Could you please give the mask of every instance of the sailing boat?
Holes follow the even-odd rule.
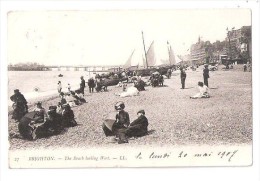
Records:
[[[169,56],[169,60],[170,66],[175,65],[176,65],[176,62],[174,53],[172,48],[168,41],[167,41]]]
[[[124,69],[129,69],[131,66],[132,58],[134,54],[135,50],[134,49],[127,61],[123,66]]]
[[[137,75],[148,76],[146,75],[151,75],[151,73],[156,71],[157,70],[156,67],[159,67],[159,72],[162,74],[166,74],[168,69],[171,68],[176,65],[176,62],[174,53],[172,47],[170,46],[168,41],[167,40],[168,47],[169,59],[169,63],[162,65],[156,65],[156,58],[154,48],[154,42],[153,40],[149,47],[147,53],[146,51],[144,41],[144,36],[143,38],[143,42],[145,55],[145,59],[144,57],[142,57],[143,67],[145,68],[141,69],[139,67],[139,62],[137,66],[132,66],[131,64],[134,54],[136,53],[134,49],[127,61],[122,68],[130,70],[135,70],[137,73]],[[142,31],[142,35],[143,37],[143,33]]]
[[[142,60],[144,69],[147,69],[149,66],[150,68],[155,66],[156,62],[154,50],[154,40],[149,47],[149,48],[146,54],[147,61],[146,63],[146,59],[142,56]],[[138,52],[134,50],[133,50],[130,56],[126,62],[122,67],[125,69],[131,70],[135,70],[140,69],[139,66],[139,59],[137,65],[134,65],[133,67],[132,63],[134,58],[140,58],[139,54],[137,54],[141,52]]]

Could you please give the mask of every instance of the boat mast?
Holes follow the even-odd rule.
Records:
[[[171,62],[170,57],[171,59],[170,54],[170,47],[171,49],[169,42],[167,40],[167,45],[169,57],[169,62],[171,67]]]
[[[145,46],[144,38],[143,31],[142,32],[142,36],[144,49],[145,55],[146,64],[146,68],[148,68],[147,56]]]

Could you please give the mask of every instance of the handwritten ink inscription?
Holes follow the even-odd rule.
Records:
[[[174,161],[187,161],[187,163],[190,163],[190,160],[198,161],[206,160],[215,162],[213,161],[219,160],[224,162],[222,163],[231,163],[234,159],[239,156],[239,150],[231,150],[225,151],[227,150],[205,151],[198,151],[198,152],[190,150],[168,151],[163,152],[158,150],[156,151],[139,151],[130,155],[129,156],[126,152],[125,155],[121,154],[108,155],[104,154],[98,155],[97,153],[92,155],[76,155],[52,156],[54,155],[48,156],[30,156],[26,158],[27,161],[32,162],[45,162],[56,161],[75,162],[79,162],[83,161],[88,162],[108,162],[115,161],[124,162],[137,160],[139,164],[141,161],[155,161],[169,161],[170,163],[174,163]],[[14,157],[13,160],[16,163],[23,161],[22,158]],[[236,158],[237,162],[238,158]]]

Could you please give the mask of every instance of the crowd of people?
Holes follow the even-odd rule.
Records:
[[[80,79],[79,89],[73,91],[69,83],[66,91],[63,90],[61,81],[58,81],[57,88],[60,100],[57,105],[49,106],[48,112],[43,108],[41,102],[37,102],[36,106],[29,112],[27,102],[23,95],[19,91],[18,89],[14,90],[14,94],[10,98],[14,103],[14,108],[13,119],[17,120],[19,133],[25,139],[34,140],[38,138],[46,137],[59,134],[67,127],[72,127],[77,125],[75,119],[73,110],[70,108],[86,103],[84,91],[85,92],[86,83],[82,75]],[[115,106],[116,114],[113,120],[113,124],[108,127],[106,119],[102,127],[106,136],[115,136],[115,137],[119,144],[128,142],[128,138],[143,136],[147,134],[148,121],[145,115],[145,111],[141,110],[137,112],[137,119],[130,123],[129,114],[124,110],[126,105],[122,102],[118,102]],[[123,88],[123,92],[117,95],[124,97],[134,95],[139,95],[139,91],[144,91],[147,84],[142,80],[141,76],[136,76],[136,72],[132,72],[132,78],[133,86],[127,88],[127,83],[120,81],[118,85]],[[208,65],[204,65],[203,78],[204,82],[199,81],[198,84],[199,93],[189,98],[210,98],[208,84],[209,72]],[[151,74],[149,81],[153,87],[159,86],[163,86],[164,79],[163,75],[158,72],[160,71],[156,71]],[[87,85],[89,89],[89,93],[93,93],[95,88],[97,92],[102,77],[97,74],[96,78],[90,77],[87,82]],[[187,75],[184,67],[180,67],[181,89],[185,89],[185,82]],[[120,76],[126,77],[131,74],[128,72],[124,72],[124,74],[120,74]],[[170,68],[167,72],[167,77],[170,78],[172,70]],[[119,75],[113,74],[115,78]]]

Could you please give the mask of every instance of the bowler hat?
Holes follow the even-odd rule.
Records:
[[[145,111],[143,110],[139,110],[137,113],[137,114],[140,113],[145,114]]]

